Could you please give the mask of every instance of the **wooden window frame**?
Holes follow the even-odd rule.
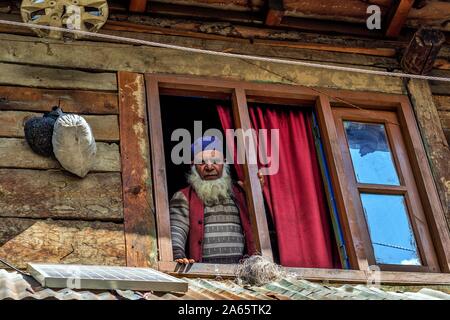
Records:
[[[344,191],[344,201],[354,201],[357,212],[355,219],[359,225],[359,233],[364,244],[364,249],[369,265],[376,265],[375,257],[368,230],[368,224],[364,216],[362,205],[360,198],[360,193],[392,195],[401,195],[405,197],[407,213],[416,240],[417,250],[422,262],[421,266],[407,265],[395,265],[377,264],[381,270],[388,270],[426,272],[436,272],[440,270],[424,213],[420,202],[414,196],[419,196],[409,164],[409,158],[403,140],[402,131],[395,112],[383,110],[358,110],[346,108],[335,108],[333,112],[339,140],[344,164],[349,188]],[[353,121],[367,123],[384,124],[387,140],[399,180],[399,186],[390,185],[358,183],[355,176],[355,172],[348,145],[348,141],[344,131],[343,121]],[[417,224],[422,220],[426,228],[420,228]]]
[[[373,110],[385,110],[395,112],[400,124],[404,141],[428,224],[439,263],[441,273],[386,271],[380,272],[382,283],[427,284],[450,284],[450,235],[432,176],[428,161],[408,97],[401,95],[328,89],[319,90],[298,85],[264,84],[190,76],[178,76],[162,74],[145,74],[151,157],[156,223],[158,238],[158,270],[188,276],[229,277],[233,276],[236,265],[221,265],[197,263],[185,267],[173,262],[170,228],[169,204],[163,143],[153,143],[162,140],[162,129],[160,103],[160,95],[192,96],[231,100],[234,121],[237,128],[251,128],[247,102],[271,103],[281,105],[313,107],[317,114],[327,162],[330,172],[332,186],[336,194],[336,200],[350,263],[351,270],[304,268],[285,268],[295,272],[306,279],[356,283],[366,282],[370,279],[369,262],[362,243],[356,241],[359,227],[355,220],[356,213],[355,206],[346,200],[348,183],[341,152],[341,142],[339,138],[333,113],[333,108],[343,106],[342,101]],[[257,248],[265,256],[272,260],[272,254],[261,188],[256,174],[257,166],[245,164],[244,168],[245,186]]]

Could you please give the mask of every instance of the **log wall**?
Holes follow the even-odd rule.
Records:
[[[117,88],[116,74],[49,68],[45,66],[33,66],[0,63],[0,257],[24,269],[27,262],[72,263],[114,265],[126,265],[126,256],[123,217],[123,210]],[[92,128],[97,142],[97,158],[93,169],[85,178],[81,179],[63,170],[56,159],[43,157],[34,153],[25,141],[23,126],[28,118],[41,115],[59,103],[64,111],[83,115]]]
[[[144,259],[156,260],[157,252],[151,252],[151,258],[127,256],[127,247],[134,247],[133,241],[143,235],[133,235],[133,226],[139,225],[140,217],[134,217],[129,226],[124,225],[124,206],[132,213],[134,195],[122,186],[121,159],[121,138],[129,133],[119,131],[120,125],[117,72],[121,71],[178,74],[272,83],[297,84],[312,87],[401,94],[409,94],[405,84],[398,78],[317,69],[310,67],[297,67],[274,63],[267,63],[189,53],[166,49],[82,40],[68,43],[34,37],[29,30],[18,30],[15,35],[13,27],[5,29],[0,35],[0,256],[23,267],[27,261],[123,265]],[[104,33],[225,52],[243,53],[395,72],[400,69],[394,47],[361,40],[335,45],[327,40],[326,45],[307,45],[293,41],[276,41],[219,37],[201,38],[166,34],[162,32],[129,32],[105,28]],[[95,169],[83,180],[62,171],[57,161],[34,154],[24,140],[23,125],[27,118],[47,111],[59,102],[64,111],[82,114],[92,127],[99,148]],[[450,84],[430,82],[431,90],[443,132],[449,141],[450,123]],[[450,50],[445,46],[440,55],[442,66],[432,71],[434,75],[450,77],[447,62],[450,58]],[[150,229],[153,239],[146,245],[155,251],[155,227],[152,221],[146,230]],[[450,180],[448,176],[434,178],[442,185],[442,179]],[[138,181],[151,189],[151,182]],[[124,193],[130,204],[124,205]],[[351,49],[351,42],[359,48]]]

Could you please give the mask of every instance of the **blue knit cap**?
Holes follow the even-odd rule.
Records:
[[[193,159],[195,155],[195,154],[203,151],[210,150],[215,150],[219,151],[223,153],[222,150],[223,147],[222,142],[217,136],[204,136],[200,138],[194,141],[194,142],[191,146],[191,155]]]

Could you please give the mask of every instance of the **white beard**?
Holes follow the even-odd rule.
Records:
[[[211,206],[221,204],[225,200],[231,198],[232,192],[232,182],[231,178],[229,174],[229,167],[226,163],[224,166],[221,177],[217,179],[213,180],[203,180],[197,171],[194,164],[191,167],[191,173],[187,177],[188,183],[192,186],[199,197],[206,206]]]

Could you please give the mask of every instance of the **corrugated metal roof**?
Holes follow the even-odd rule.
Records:
[[[450,301],[450,294],[428,288],[423,288],[416,292],[396,290],[392,291],[382,288],[370,287],[363,285],[345,285],[337,286],[315,283],[300,279],[287,278],[258,287],[252,286],[241,286],[230,280],[215,280],[195,278],[182,278],[189,283],[189,289],[186,293],[138,292],[129,290],[101,291],[88,291],[74,290],[67,288],[56,290],[40,287],[37,282],[16,272],[8,272],[0,268],[0,299],[12,299],[16,300],[27,299],[88,300],[114,300],[121,299],[136,300],[140,299],[195,300],[313,300],[436,300],[444,299]]]
[[[91,291],[76,291],[66,288],[57,291],[47,288],[40,287],[37,282],[33,281],[32,279],[28,279],[16,272],[7,272],[6,270],[0,269],[0,300],[7,299],[19,300],[26,299],[33,299],[42,300],[46,299],[69,300],[113,300],[118,298],[109,292],[100,292],[96,293]]]

